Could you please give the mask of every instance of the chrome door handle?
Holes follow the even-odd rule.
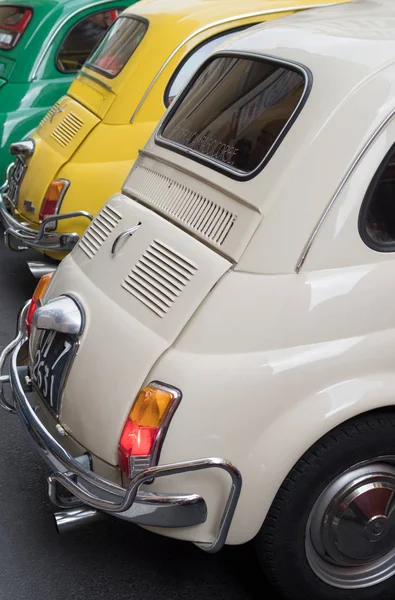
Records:
[[[131,236],[138,230],[141,225],[141,222],[137,224],[137,225],[130,228],[119,235],[115,240],[112,246],[111,251],[111,255],[115,257],[119,243],[124,239],[129,236]]]

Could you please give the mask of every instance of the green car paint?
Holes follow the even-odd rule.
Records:
[[[31,19],[15,47],[8,49],[0,49],[0,186],[4,178],[6,169],[12,158],[9,152],[9,145],[26,137],[32,132],[53,104],[66,93],[76,74],[63,72],[56,67],[56,60],[59,49],[68,32],[81,21],[95,13],[118,9],[122,10],[137,0],[61,0],[0,0],[0,7],[18,7],[34,10]]]

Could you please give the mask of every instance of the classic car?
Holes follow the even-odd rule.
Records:
[[[134,0],[97,0],[87,3],[83,0],[34,0],[30,2],[23,0],[0,0],[0,177],[3,182],[10,159],[9,145],[24,138],[36,127],[52,105],[66,92],[79,69],[95,47],[102,39],[108,28],[123,9],[132,4]]]
[[[301,13],[241,33],[208,57],[170,107],[136,161],[120,192],[111,197],[54,274],[47,274],[19,315],[18,335],[0,356],[0,376],[4,387],[3,408],[19,413],[30,437],[50,465],[49,494],[61,509],[55,516],[62,531],[110,514],[170,537],[189,541],[209,552],[252,540],[266,576],[287,600],[393,600],[395,579],[395,313],[393,305],[395,250],[395,6],[392,0],[359,0],[353,3]]]
[[[304,0],[298,3],[293,0],[247,0],[241,4],[238,0],[211,0],[195,0],[191,3],[183,0],[155,0],[132,7],[123,13],[95,53],[91,56],[66,95],[51,109],[27,144],[15,144],[11,151],[16,154],[15,165],[10,169],[9,181],[3,188],[3,198],[0,202],[0,211],[7,229],[6,240],[11,249],[35,248],[55,259],[60,259],[74,246],[92,219],[111,195],[119,191],[138,154],[138,150],[144,146],[158,121],[179,91],[208,54],[228,37],[243,28],[288,14],[295,10],[322,4],[322,0]]]

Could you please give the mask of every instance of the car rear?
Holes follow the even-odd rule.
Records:
[[[140,44],[147,29],[147,23],[127,15],[119,17],[103,41],[90,59],[90,68],[82,71],[72,85],[67,95],[62,97],[48,112],[31,138],[34,144],[34,149],[30,154],[19,153],[15,146],[12,150],[15,154],[15,168],[11,172],[8,190],[6,197],[10,206],[14,208],[14,216],[29,223],[35,228],[47,217],[57,215],[67,188],[67,182],[57,180],[57,173],[71,158],[91,131],[100,123],[113,103],[116,97],[114,86],[108,84],[108,75],[112,78],[117,74],[116,69],[122,70],[124,65]],[[108,51],[111,51],[113,63],[109,63]],[[127,44],[121,43],[126,34]],[[118,61],[115,68],[114,60]]]
[[[201,406],[206,408],[210,395],[201,372],[200,391],[191,392],[188,376],[195,380],[191,359],[199,349],[177,352],[176,341],[197,317],[211,293],[226,281],[258,227],[262,215],[253,204],[241,200],[235,189],[242,190],[253,174],[258,174],[278,148],[305,103],[309,87],[309,73],[299,66],[267,58],[220,54],[207,62],[197,74],[185,95],[176,100],[151,143],[151,151],[143,151],[124,187],[124,193],[113,196],[93,221],[76,247],[58,268],[41,302],[31,305],[27,317],[30,334],[30,376],[32,388],[66,440],[74,440],[86,452],[102,474],[105,465],[114,484],[120,479],[125,487],[144,477],[144,490],[160,494],[199,494],[208,509],[197,533],[189,530],[190,520],[181,529],[168,522],[167,533],[201,542],[218,544],[218,523],[229,508],[228,495],[236,502],[240,484],[238,472],[230,457],[215,450],[233,454],[231,447],[215,439],[215,427],[220,431],[225,424],[212,397],[212,411],[191,420],[188,416],[197,412],[196,393],[201,396]],[[162,467],[167,456],[178,474],[176,480],[161,475],[150,484],[146,469]],[[196,160],[207,164],[206,177],[196,178],[190,169],[192,152],[196,153]],[[59,482],[78,495],[82,491],[63,477]],[[218,171],[222,185],[212,184],[212,166]],[[246,135],[255,136],[248,155],[245,150]],[[172,373],[166,373],[167,356],[172,355]],[[225,469],[232,481],[217,472]],[[207,424],[214,437],[204,433]],[[198,475],[194,470],[212,471]]]

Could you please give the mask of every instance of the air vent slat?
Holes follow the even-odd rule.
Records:
[[[133,187],[133,192],[140,201],[156,207],[180,223],[186,225],[206,239],[219,246],[224,243],[237,219],[237,215],[223,206],[192,189],[152,169],[136,163],[131,180]]]
[[[52,116],[60,106],[60,102],[59,101],[55,103],[53,107],[51,107],[40,123],[39,126],[40,127],[46,125],[50,120]]]
[[[105,206],[92,222],[85,232],[79,243],[79,246],[91,260],[121,220],[123,215],[113,210],[110,206]]]
[[[153,247],[163,254],[189,274],[193,275],[197,267],[191,263],[190,263],[185,260],[181,256],[176,254],[167,246],[163,244],[158,244],[157,242],[153,242]]]
[[[141,289],[144,289],[146,294],[150,297],[153,302],[159,302],[163,305],[170,307],[174,300],[163,294],[153,285],[146,279],[142,277],[135,271],[130,277],[129,275],[131,284],[137,286]]]
[[[147,282],[151,286],[166,298],[170,301],[173,301],[175,296],[179,296],[180,290],[175,290],[167,288],[159,279],[158,277],[153,276],[149,273],[145,273],[137,264],[134,270],[134,275],[139,277]]]
[[[152,259],[155,259],[158,267],[166,269],[170,267],[172,274],[182,283],[184,283],[185,279],[189,279],[190,275],[186,272],[181,270],[174,262],[172,265],[165,255],[162,255],[155,247],[151,247],[151,249],[147,251],[147,256]]]
[[[51,135],[61,146],[66,147],[69,145],[82,127],[84,123],[78,116],[71,112],[69,112],[60,122],[54,130]],[[54,111],[52,114],[56,113]]]
[[[198,269],[197,265],[166,244],[158,240],[154,240],[144,253],[124,280],[121,286],[162,319],[180,295],[187,284]]]
[[[140,262],[144,264],[145,271],[152,272],[153,276],[159,277],[166,281],[166,284],[172,286],[177,290],[182,290],[183,284],[178,280],[171,276],[169,272],[162,269],[159,271],[156,264],[154,262],[150,262],[146,257],[142,256]]]
[[[177,282],[183,286],[185,285],[185,278],[181,277],[178,273],[176,273],[166,265],[163,261],[159,260],[152,254],[148,250],[144,256],[144,259],[149,261],[153,266],[153,268],[158,269],[165,274],[167,273],[174,278]]]
[[[99,221],[101,222],[103,226],[108,228],[111,230],[117,223],[119,219],[114,219],[111,215],[107,215],[103,214],[104,215],[100,215]]]
[[[105,220],[102,215],[100,215],[97,220],[95,224],[95,228],[96,227],[102,231],[103,231],[105,235],[111,232],[113,228],[113,227],[117,226],[115,222],[112,222],[110,226],[109,221]]]
[[[162,318],[167,312],[153,302],[143,294],[126,282],[121,284],[123,288],[130,293],[144,304],[160,317]]]
[[[80,241],[80,247],[89,258],[93,258],[93,255],[94,257],[96,251],[92,249],[86,239]]]

